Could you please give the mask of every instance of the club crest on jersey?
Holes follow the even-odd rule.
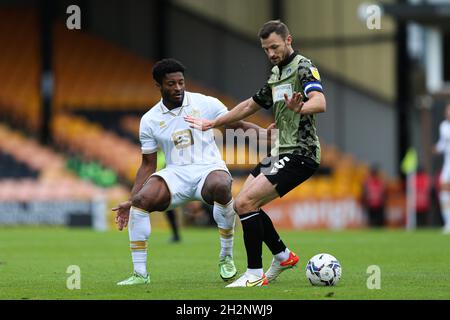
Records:
[[[319,72],[317,68],[313,67],[310,68],[310,69],[312,73],[312,74],[315,79],[320,81],[321,80]]]
[[[159,125],[161,129],[162,128],[166,127],[165,121],[160,121]]]

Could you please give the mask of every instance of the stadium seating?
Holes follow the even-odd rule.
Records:
[[[40,89],[39,85],[40,73],[40,49],[38,33],[38,28],[37,11],[32,8],[28,8],[24,7],[19,9],[13,8],[2,8],[0,11],[0,42],[1,46],[0,55],[0,115],[16,123],[20,124],[28,130],[34,131],[37,130],[40,124]]]
[[[29,177],[33,178],[37,177],[37,172],[21,162],[17,161],[10,155],[1,151],[0,152],[0,179],[17,178],[15,179]]]
[[[151,76],[152,63],[98,38],[83,32],[72,32],[66,29],[64,24],[60,23],[55,25],[54,68],[57,84],[54,99],[55,110],[91,110],[93,105],[98,110],[127,110],[131,107],[135,109],[145,109],[159,100],[159,93],[153,83]]]
[[[58,22],[54,29],[54,54],[55,92],[53,102],[54,117],[51,124],[55,145],[69,155],[81,155],[85,161],[97,160],[105,167],[112,169],[128,183],[133,183],[141,158],[137,139],[140,115],[160,99],[160,95],[151,78],[152,61],[137,56],[117,46],[84,32],[74,32],[65,28],[64,23]],[[39,117],[40,95],[39,90],[40,56],[37,26],[37,11],[33,9],[0,9],[0,42],[2,46],[0,53],[0,113],[30,131],[36,130],[40,122]],[[368,171],[368,166],[339,151],[337,146],[322,144],[322,160],[320,172],[285,197],[299,200],[309,198],[320,199],[352,197],[357,199],[361,196],[363,183]],[[67,159],[59,155],[18,133],[8,132],[1,128],[8,135],[8,139],[2,139],[0,148],[20,162],[24,162],[33,170],[37,171],[41,180],[52,181],[73,175],[65,169]],[[120,117],[120,129],[134,137],[134,142],[104,129],[101,125],[70,113],[81,111],[86,113],[101,112],[126,112],[135,111],[134,115]],[[226,158],[226,152],[223,148],[223,155],[235,177],[233,192],[237,190],[254,164],[236,162]],[[229,107],[236,105],[236,101],[221,93],[189,81],[188,90],[200,92],[217,97]],[[238,145],[233,160],[248,159],[256,151]],[[259,112],[248,120],[266,128],[272,120],[265,114]],[[20,149],[14,147],[24,143]]]
[[[91,122],[82,117],[73,115],[62,114],[54,117],[52,124],[53,135],[55,142],[61,149],[74,154],[80,154],[86,159],[99,161],[104,166],[113,169],[129,183],[133,182],[141,160],[141,151],[139,146],[123,138],[112,132],[104,130],[100,125]]]
[[[66,200],[88,200],[94,197],[104,197],[110,201],[121,201],[128,196],[128,189],[118,184],[108,189],[101,188],[88,181],[84,181],[66,169],[66,158],[49,148],[41,145],[33,139],[26,136],[22,133],[11,129],[6,125],[0,123],[0,153],[1,157],[0,166],[9,165],[1,169],[2,176],[0,180],[0,201],[26,201],[45,200],[51,201]],[[17,169],[17,173],[12,176],[6,176],[12,165]]]

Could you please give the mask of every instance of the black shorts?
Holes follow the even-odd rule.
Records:
[[[281,154],[277,156],[270,156],[263,159],[250,173],[256,178],[261,173],[274,185],[280,197],[283,196],[309,178],[316,172],[319,166],[317,163],[310,158],[295,154]]]

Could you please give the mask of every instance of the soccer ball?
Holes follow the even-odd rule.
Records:
[[[338,283],[341,277],[342,268],[339,261],[333,256],[325,253],[321,253],[314,256],[308,261],[306,268],[306,276],[310,282],[314,286],[332,286]]]

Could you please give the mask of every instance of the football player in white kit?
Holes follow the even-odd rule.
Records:
[[[123,202],[113,209],[116,213],[116,222],[120,231],[128,225],[130,245],[134,270],[132,277],[118,283],[120,285],[148,284],[151,280],[147,271],[147,240],[151,234],[150,213],[156,211],[166,211],[189,201],[200,200],[214,206],[213,215],[219,229],[221,248],[219,260],[219,271],[221,278],[225,281],[233,279],[237,272],[233,259],[233,237],[235,222],[235,214],[231,190],[232,179],[217,147],[212,130],[205,132],[191,129],[183,118],[188,115],[210,119],[214,119],[227,112],[227,108],[217,99],[197,93],[185,91],[184,72],[185,68],[181,63],[173,59],[163,59],[154,65],[153,76],[161,93],[162,99],[143,116],[140,123],[140,140],[142,148],[142,163],[138,171],[129,201]],[[158,146],[165,153],[167,167],[155,173]],[[241,121],[232,125],[233,128],[252,129],[258,130],[262,128],[250,123]]]
[[[446,119],[441,122],[439,129],[439,139],[435,147],[435,152],[443,154],[444,158],[443,166],[440,177],[440,192],[439,196],[444,223],[444,233],[450,234],[450,102],[445,109],[445,113]]]

